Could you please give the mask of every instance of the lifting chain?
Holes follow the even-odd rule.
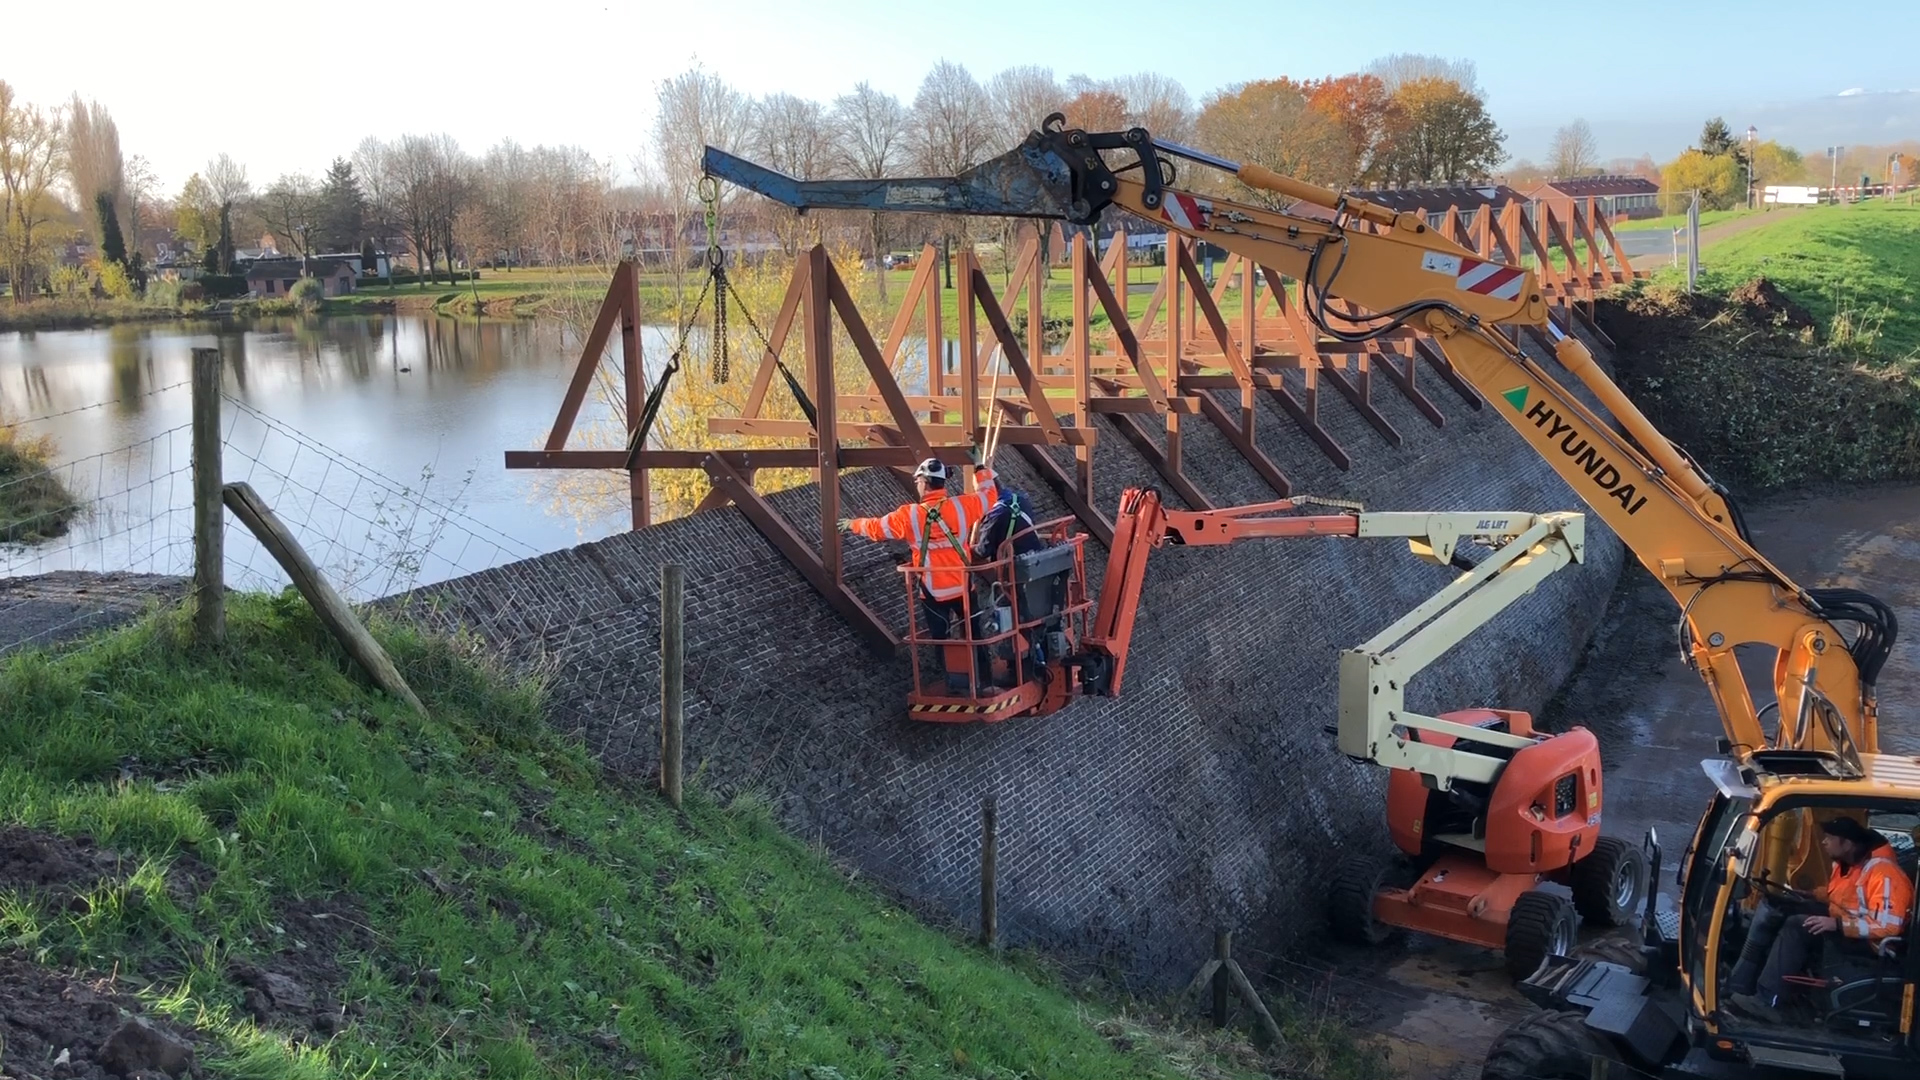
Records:
[[[724,252],[719,242],[718,215],[718,180],[710,176],[704,176],[699,180],[698,193],[704,207],[704,221],[707,238],[706,259],[715,300],[711,344],[712,354],[710,375],[714,383],[723,385],[730,382],[730,358],[727,316],[727,298],[731,289],[726,277]]]

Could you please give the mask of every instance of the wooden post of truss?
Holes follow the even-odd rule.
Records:
[[[1161,375],[1163,388],[1170,398],[1177,393],[1181,364],[1182,301],[1183,295],[1178,260],[1186,239],[1170,231],[1167,235],[1167,249],[1163,276],[1164,308],[1166,324],[1164,365]],[[1171,408],[1165,413],[1166,458],[1170,471],[1177,474],[1182,471],[1180,428],[1180,412]]]
[[[960,252],[956,276],[959,350],[963,427],[968,438],[978,445],[984,438],[978,398],[978,366],[979,360],[975,276],[978,261],[969,246]]]
[[[805,351],[815,412],[816,458],[820,513],[821,561],[834,585],[842,582],[841,546],[837,523],[840,516],[838,475],[839,459],[837,415],[837,388],[833,369],[831,307],[829,275],[832,271],[824,246],[816,245],[806,253],[807,271],[803,298]]]
[[[1088,241],[1084,233],[1075,232],[1071,249],[1073,293],[1073,353],[1069,358],[1074,379],[1074,425],[1078,430],[1090,430],[1091,422],[1088,404],[1091,393],[1090,373],[1091,361],[1091,333],[1086,276],[1089,259]],[[1083,444],[1075,446],[1076,466],[1075,481],[1083,497],[1091,502],[1093,489],[1092,472],[1092,446]]]
[[[638,320],[639,306],[638,275],[633,262],[623,262],[624,276],[616,274],[615,283],[621,290],[621,334],[626,427],[629,433],[637,430],[644,408],[646,381],[642,356],[641,329]],[[650,525],[650,481],[647,469],[637,463],[629,472],[629,496],[632,527],[639,530]],[[715,296],[714,303],[725,303],[725,298]]]

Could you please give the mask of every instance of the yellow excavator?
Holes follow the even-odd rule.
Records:
[[[1760,1020],[1728,1006],[1728,983],[1762,897],[1796,896],[1826,883],[1829,867],[1819,843],[1822,822],[1848,816],[1894,845],[1903,874],[1914,874],[1914,833],[1920,830],[1920,759],[1880,751],[1874,683],[1893,646],[1898,622],[1887,604],[1854,589],[1801,587],[1759,553],[1727,491],[1656,428],[1604,373],[1582,341],[1560,330],[1532,270],[1485,260],[1431,230],[1422,216],[1153,138],[1144,128],[1098,134],[1068,127],[1057,113],[1013,150],[953,177],[799,181],[709,147],[705,171],[793,207],[1043,218],[1088,226],[1114,206],[1151,224],[1242,255],[1249,263],[1300,282],[1301,305],[1326,337],[1358,342],[1408,326],[1430,335],[1452,365],[1623,541],[1678,602],[1681,647],[1708,687],[1724,732],[1719,756],[1702,763],[1708,804],[1678,866],[1678,900],[1649,889],[1638,951],[1620,962],[1549,955],[1521,986],[1544,1010],[1519,1021],[1495,1042],[1482,1075],[1492,1080],[1587,1080],[1593,1076],[1913,1078],[1920,1075],[1916,1006],[1920,950],[1907,947],[1917,911],[1905,910],[1903,934],[1868,950],[1834,948],[1796,981],[1806,1001],[1780,1019]],[[1212,169],[1321,213],[1298,213],[1203,196],[1178,181],[1187,167]],[[1501,326],[1540,328],[1552,335],[1556,372],[1501,333]],[[1770,651],[1771,676],[1751,688],[1735,650]],[[1651,830],[1644,842],[1657,873],[1662,848]],[[1585,390],[1600,407],[1590,407],[1562,378]]]

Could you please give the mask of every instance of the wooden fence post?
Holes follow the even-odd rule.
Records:
[[[222,451],[220,426],[221,352],[216,348],[193,348],[191,370],[191,457],[194,499],[194,584],[195,611],[193,629],[195,643],[203,647],[221,643],[225,636],[224,599],[224,514],[222,498]]]
[[[346,600],[334,589],[290,531],[251,486],[243,481],[227,486],[222,493],[226,504],[282,567],[322,621],[354,659],[384,691],[407,703],[417,714],[426,715],[427,710],[374,637],[363,626]]]
[[[661,792],[676,809],[682,806],[684,710],[683,682],[684,672],[684,570],[680,565],[671,563],[662,566],[661,605],[662,739]]]
[[[980,873],[981,944],[989,948],[995,947],[997,932],[996,864],[997,848],[997,797],[989,794],[982,799],[982,839]]]

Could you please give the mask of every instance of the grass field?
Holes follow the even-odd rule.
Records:
[[[1704,287],[1722,292],[1763,274],[1813,314],[1822,331],[1835,340],[1858,343],[1895,359],[1920,355],[1920,208],[1900,203],[1870,202],[1854,205],[1809,208],[1775,224],[1733,235],[1717,243],[1703,255]]]
[[[581,750],[546,733],[538,687],[474,664],[456,644],[391,626],[377,630],[434,715],[424,720],[366,689],[298,598],[243,595],[229,601],[229,642],[214,652],[187,648],[184,615],[165,612],[66,654],[27,653],[0,665],[0,824],[84,836],[135,858],[137,869],[60,899],[0,885],[0,936],[47,972],[112,972],[153,1011],[200,1031],[205,1075],[234,1078],[604,1077],[848,1080],[858,1077],[1234,1078],[1261,1075],[1380,1076],[1379,1058],[1327,1025],[1289,1017],[1289,1061],[1266,1061],[1231,1038],[1186,1036],[1130,1017],[1121,1004],[1075,994],[1031,960],[998,958],[920,923],[782,833],[758,804],[713,807],[693,793],[683,814],[601,775]],[[272,969],[297,973],[302,995],[269,985],[268,1013],[237,983]],[[8,1044],[8,1071],[33,1065]]]

